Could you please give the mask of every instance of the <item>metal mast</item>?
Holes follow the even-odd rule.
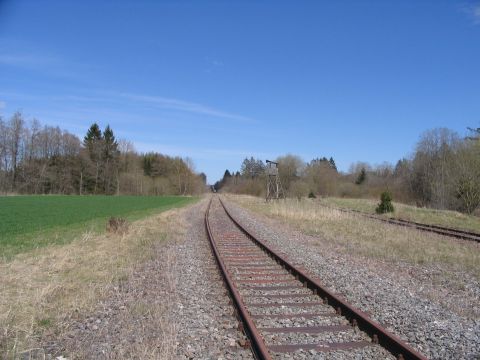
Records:
[[[267,202],[272,199],[278,199],[284,197],[283,189],[282,188],[279,174],[278,173],[278,163],[266,159],[266,170],[265,168],[267,184],[266,199]]]

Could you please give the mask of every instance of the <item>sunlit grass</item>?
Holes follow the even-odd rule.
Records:
[[[304,199],[300,201],[293,199],[282,200],[266,203],[264,199],[245,196],[229,196],[229,198],[250,209],[295,225],[303,232],[318,237],[317,242],[334,246],[342,251],[368,257],[377,258],[390,261],[402,261],[417,264],[445,264],[454,269],[470,271],[480,278],[480,247],[477,243],[465,241],[458,241],[435,234],[422,232],[413,229],[391,225],[357,215],[343,212],[322,206],[315,200]]]
[[[154,256],[153,246],[162,244],[171,239],[178,239],[187,226],[179,215],[181,210],[171,209],[142,219],[131,222],[127,232],[121,234],[85,231],[78,235],[71,235],[73,240],[66,244],[51,244],[17,255],[7,261],[0,261],[0,341],[0,358],[13,359],[19,358],[21,352],[38,346],[37,339],[40,334],[53,333],[60,337],[62,332],[67,330],[72,318],[92,313],[100,300],[109,295],[113,286],[117,287],[130,276],[135,267]],[[175,202],[177,207],[184,202]]]
[[[456,211],[429,209],[431,208],[421,208],[394,202],[395,212],[383,215],[389,217],[394,217],[417,222],[455,228],[459,229],[468,230],[480,233],[480,217],[464,214]],[[371,199],[362,199],[340,198],[329,197],[316,200],[322,204],[349,209],[353,209],[372,214],[375,214],[375,209],[379,202]]]
[[[191,197],[115,196],[12,196],[10,197],[0,197],[0,258],[10,258],[17,254],[51,244],[63,244],[67,243],[86,230],[97,232],[104,229],[106,220],[110,217],[123,217],[129,220],[135,220],[153,213],[188,204],[196,199]]]

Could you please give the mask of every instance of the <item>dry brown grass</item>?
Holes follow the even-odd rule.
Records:
[[[393,203],[395,210],[393,213],[384,214],[383,216],[390,217],[394,217],[402,219],[414,221],[427,224],[431,224],[462,229],[478,232],[480,233],[480,217],[461,213],[456,211],[446,210],[440,210],[428,208],[422,208],[395,202]],[[321,203],[332,206],[358,210],[366,213],[375,214],[375,210],[380,200],[343,198],[328,197],[316,200]]]
[[[50,334],[60,337],[67,328],[70,321],[94,310],[100,299],[105,298],[116,284],[127,279],[136,265],[152,257],[152,246],[169,238],[176,237],[182,232],[183,226],[176,221],[179,210],[175,209],[132,223],[125,234],[104,234],[96,235],[88,231],[67,245],[50,246],[17,256],[12,261],[0,263],[0,358],[13,358],[22,351],[38,346],[38,338]],[[160,311],[147,305],[144,311]],[[169,353],[170,350],[163,348],[162,352]]]
[[[367,257],[397,262],[402,261],[417,264],[433,264],[446,265],[450,268],[462,271],[468,271],[480,279],[480,257],[479,244],[466,241],[458,241],[435,234],[422,232],[412,229],[390,225],[363,217],[326,208],[321,206],[314,201],[305,199],[301,201],[290,199],[266,203],[263,199],[247,196],[232,196],[228,197],[249,209],[286,222],[292,224],[305,233],[318,236],[319,242],[326,243],[336,247],[341,251],[358,254]]]

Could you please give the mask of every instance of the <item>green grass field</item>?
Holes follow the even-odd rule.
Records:
[[[186,197],[110,196],[12,196],[8,197],[0,197],[0,258],[9,258],[13,255],[46,245],[67,243],[80,233],[88,230],[99,231],[105,229],[106,220],[112,216],[125,218],[131,221],[156,212],[162,211],[192,203],[198,198]]]
[[[473,231],[480,233],[480,218],[476,216],[463,214],[455,211],[430,209],[431,208],[421,208],[394,202],[395,212],[382,215],[388,217],[393,217],[422,223],[449,227]],[[358,210],[370,214],[375,214],[375,209],[380,200],[362,199],[340,198],[327,197],[318,200],[320,203],[336,207]]]

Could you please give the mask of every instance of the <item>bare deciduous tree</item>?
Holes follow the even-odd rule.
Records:
[[[98,193],[107,194],[121,193],[136,194],[190,194],[204,191],[204,180],[195,174],[193,162],[189,159],[173,158],[159,154],[138,154],[131,143],[127,141],[116,142],[113,131],[107,126],[103,134],[96,123],[90,128],[84,140],[83,147],[78,137],[57,127],[41,126],[37,120],[33,120],[27,127],[21,113],[17,111],[7,123],[0,117],[0,191],[27,193],[94,194]],[[151,166],[145,167],[146,162]]]
[[[24,121],[21,112],[16,112],[13,116],[10,121],[9,128],[10,133],[9,136],[9,141],[8,143],[11,160],[12,174],[11,186],[12,192],[15,187],[15,184],[17,176],[17,168],[20,158],[22,151],[22,144],[21,142],[24,129]]]
[[[300,157],[295,155],[288,154],[277,158],[279,173],[280,178],[285,191],[289,192],[288,191],[292,182],[302,176],[305,168],[305,163]]]

